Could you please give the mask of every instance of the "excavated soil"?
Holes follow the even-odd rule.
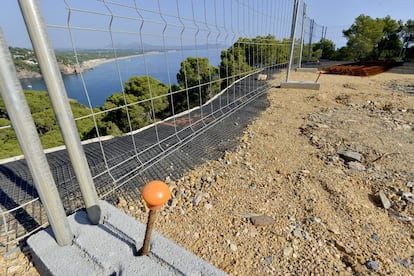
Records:
[[[203,164],[179,179],[166,179],[174,196],[160,213],[155,228],[164,235],[231,275],[299,275],[318,274],[364,275],[368,274],[414,275],[414,201],[413,197],[414,175],[414,65],[405,65],[381,74],[369,77],[322,75],[320,79],[321,87],[320,91],[278,88],[283,75],[277,75],[268,94],[269,108],[246,129],[235,152],[226,152],[222,159]],[[142,221],[146,222],[147,212],[142,201],[131,202],[119,197],[118,207]],[[22,270],[18,270],[16,263],[10,264],[10,258],[2,259],[0,274],[12,269],[23,274],[33,272],[27,258],[22,257]],[[318,74],[292,72],[292,80],[315,80]]]
[[[399,66],[403,64],[402,62],[382,61],[372,61],[370,62],[362,62],[342,64],[326,67],[322,69],[325,73],[332,74],[348,75],[355,76],[369,76],[378,74],[386,71],[394,67]]]

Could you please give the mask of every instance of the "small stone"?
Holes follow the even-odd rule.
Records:
[[[338,154],[344,161],[348,162],[355,161],[360,162],[362,159],[362,154],[350,150],[346,150],[346,149],[338,152]]]
[[[359,264],[363,265],[365,262],[365,258],[362,256],[360,255],[359,254],[356,258]]]
[[[367,170],[366,169],[364,165],[358,162],[352,161],[350,162],[348,162],[347,165],[350,170],[363,171]]]
[[[380,241],[380,237],[375,233],[373,234],[372,234],[371,238],[375,240],[376,241]]]
[[[297,238],[303,238],[302,231],[300,229],[296,229],[293,231],[293,235]]]
[[[403,266],[408,269],[409,269],[409,267],[410,265],[408,260],[404,259],[395,259],[395,261]]]
[[[409,197],[404,197],[405,200],[413,204],[414,204],[414,199],[413,199]]]
[[[207,203],[204,205],[204,209],[209,210],[211,210],[213,207],[213,205],[209,203]]]
[[[20,266],[11,266],[7,268],[7,275],[12,275],[16,273],[20,270]]]
[[[403,192],[402,195],[402,197],[407,198],[413,198],[414,197],[413,193],[409,192]]]
[[[207,177],[208,176],[204,175],[202,176],[201,177],[202,182],[203,181],[207,181]]]
[[[314,218],[311,218],[314,222],[319,223],[321,223],[321,219],[317,217],[312,217]]]
[[[380,199],[382,204],[384,208],[385,209],[389,209],[391,206],[391,204],[389,200],[383,191],[380,191],[379,194]]]
[[[311,241],[312,239],[309,233],[305,231],[302,231],[303,238],[307,241]]]
[[[197,195],[196,195],[193,200],[193,204],[194,206],[198,206],[200,202],[201,202],[203,198],[203,194],[201,193]]]
[[[238,250],[236,249],[238,249],[236,245],[232,244],[230,244],[230,249],[234,252]]]
[[[338,235],[340,234],[339,228],[335,225],[333,225],[329,228],[329,232],[330,231],[335,234]]]
[[[291,255],[292,255],[293,251],[293,248],[290,246],[286,247],[283,249],[283,255],[287,257]]]
[[[178,199],[177,198],[173,198],[169,200],[168,205],[171,209],[172,208],[176,207],[178,203]]]
[[[259,235],[259,233],[256,229],[252,229],[249,234],[250,236],[254,238],[255,237],[258,235]]]
[[[265,226],[272,225],[276,223],[274,219],[266,215],[262,215],[260,216],[256,216],[250,217],[250,220],[253,225],[258,226]]]
[[[410,188],[414,187],[414,181],[408,181],[406,185],[406,186]]]
[[[117,204],[119,208],[124,208],[127,204],[127,202],[124,198],[120,197],[118,199],[118,204]]]
[[[368,260],[366,263],[367,268],[372,270],[377,271],[379,270],[379,266],[378,263],[372,260]]]
[[[273,259],[272,258],[271,256],[268,256],[264,258],[265,262],[268,264],[272,264]]]
[[[217,175],[215,177],[215,182],[220,185],[224,183],[223,178],[221,176]]]

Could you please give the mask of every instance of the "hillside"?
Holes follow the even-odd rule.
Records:
[[[102,63],[106,60],[112,60],[115,56],[113,50],[103,49],[96,49],[94,50],[78,50],[75,57],[73,50],[55,50],[56,57],[61,73],[65,75],[76,74],[83,72],[83,71],[91,69],[98,64]],[[28,78],[41,78],[40,70],[37,59],[32,49],[13,47],[9,47],[18,75],[19,79]],[[116,53],[116,57],[124,57],[142,54],[142,51],[139,51],[127,49],[118,49]]]

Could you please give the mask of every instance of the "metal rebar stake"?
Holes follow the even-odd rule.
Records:
[[[161,181],[156,180],[147,183],[144,187],[142,191],[142,195],[147,205],[150,210],[148,217],[147,227],[146,229],[145,236],[142,248],[138,252],[138,256],[144,256],[148,255],[151,236],[157,214],[157,211],[161,208],[164,203],[168,201],[171,195],[168,185]]]
[[[148,255],[150,242],[152,232],[157,215],[157,211],[155,210],[150,210],[148,217],[147,226],[144,239],[143,245],[141,249],[139,251],[139,255],[144,256],[144,255]]]

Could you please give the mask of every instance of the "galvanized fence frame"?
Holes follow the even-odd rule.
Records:
[[[125,186],[139,188],[142,174],[178,150],[184,147],[236,112],[252,103],[267,91],[269,84],[263,77],[271,78],[283,69],[287,70],[301,62],[305,38],[308,34],[310,45],[315,40],[311,30],[309,35],[303,27],[313,21],[305,16],[305,7],[297,0],[230,1],[220,0],[209,1],[203,0],[152,1],[152,8],[142,6],[140,1],[95,1],[97,10],[91,10],[69,0],[60,2],[66,10],[66,18],[63,23],[49,22],[46,14],[44,26],[41,8],[37,0],[19,0],[21,8],[64,139],[69,157],[65,157],[61,166],[53,163],[54,158],[61,158],[60,152],[47,154],[48,159],[52,164],[52,172],[62,198],[66,214],[86,206],[92,224],[98,224],[101,217],[97,198],[110,199]],[[102,34],[108,36],[115,66],[113,73],[119,79],[123,104],[109,109],[95,110],[88,89],[87,72],[80,72],[79,76],[90,111],[89,115],[74,118],[69,106],[65,87],[61,76],[58,72],[51,33],[56,32],[65,37],[76,58],[78,68],[82,67],[78,54],[81,50],[77,34],[90,32],[91,36]],[[136,49],[145,50],[151,37],[156,37],[161,44],[158,55],[165,65],[165,70],[169,70],[169,40],[177,41],[178,45],[175,50],[185,57],[189,40],[196,53],[206,50],[208,57],[220,55],[233,54],[217,74],[209,73],[203,81],[199,77],[196,82],[190,82],[190,72],[184,71],[182,86],[175,90],[171,88],[174,83],[171,76],[174,72],[168,72],[167,84],[170,88],[166,95],[155,95],[149,80],[150,56],[144,53],[142,57],[149,88],[149,98],[130,102],[125,91],[125,80],[121,73],[123,59],[119,56],[120,50],[117,43],[122,36],[137,37]],[[6,249],[53,221],[50,214],[45,221],[46,198],[40,203],[36,192],[25,190],[26,196],[20,200],[17,196],[13,203],[1,200],[1,245]],[[129,131],[121,136],[113,138],[101,136],[97,118],[116,111],[123,111]],[[33,154],[24,150],[26,160],[0,165],[0,176],[22,189],[26,186],[16,183],[30,183],[33,179],[23,171],[19,171],[26,161],[30,168],[34,163],[29,159]],[[81,145],[75,123],[83,120],[93,120],[96,136],[92,143]],[[137,128],[133,125],[135,106],[143,104],[149,106],[151,125]],[[164,96],[168,97],[172,111],[169,117],[157,118],[156,101]],[[106,27],[85,25],[81,17],[105,19]],[[250,57],[248,69],[240,70],[243,61],[234,59],[236,51],[241,51]],[[187,107],[176,114],[174,105],[179,103],[174,100],[178,94],[187,99]],[[198,93],[198,104],[194,107],[189,105],[191,93]],[[201,93],[212,89],[219,86],[221,90],[206,98]],[[14,199],[14,188],[3,190],[10,200]],[[202,76],[200,60],[196,59],[197,75]],[[303,28],[299,38],[296,31],[297,20]],[[264,38],[269,34],[278,40],[277,44]],[[225,53],[217,46],[221,43],[228,46]],[[120,28],[119,22],[129,22],[131,26]],[[152,25],[158,32],[150,33],[147,28]],[[27,224],[18,217],[32,219]],[[42,188],[36,187],[41,199]],[[68,232],[62,235],[68,237],[72,234]],[[22,144],[29,143],[19,138]],[[13,127],[16,131],[20,123]],[[67,238],[61,244],[67,244]],[[36,174],[31,170],[34,179]]]

